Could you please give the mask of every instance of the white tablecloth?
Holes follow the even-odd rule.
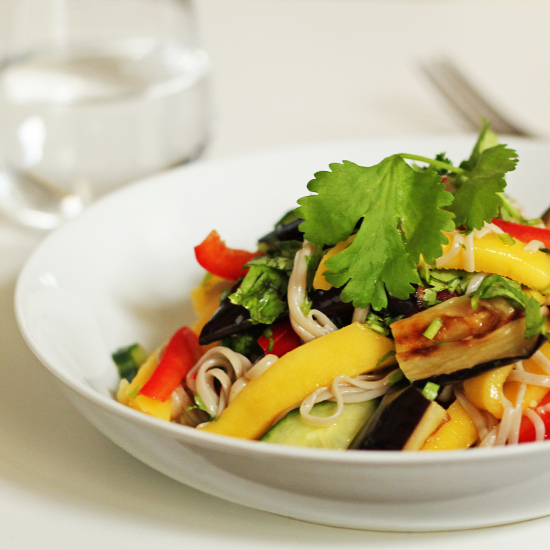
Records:
[[[205,159],[306,142],[408,134],[456,133],[464,128],[432,91],[417,68],[420,61],[449,56],[470,72],[474,80],[515,118],[540,135],[550,134],[550,109],[547,104],[550,4],[542,0],[410,0],[197,0],[197,9],[203,42],[212,59],[215,121],[211,145]],[[0,221],[0,548],[10,550],[37,548],[63,550],[176,548],[261,550],[299,547],[309,549],[371,548],[388,550],[397,548],[456,549],[465,547],[504,550],[545,540],[550,532],[550,517],[501,528],[435,534],[388,534],[338,529],[303,523],[234,505],[187,488],[146,467],[111,443],[76,413],[61,394],[54,381],[27,348],[18,332],[12,305],[16,276],[28,256],[44,235]]]

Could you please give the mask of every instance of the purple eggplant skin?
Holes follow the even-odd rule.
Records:
[[[287,241],[294,240],[302,242],[304,238],[304,234],[299,229],[299,225],[305,220],[302,218],[297,218],[288,223],[277,225],[273,231],[259,239],[258,243],[264,243],[268,244],[277,241]]]
[[[470,368],[459,370],[449,374],[443,374],[430,377],[420,380],[413,381],[413,385],[419,387],[424,387],[427,382],[432,382],[439,385],[443,385],[454,382],[461,381],[474,377],[485,372],[521,361],[530,358],[542,345],[548,338],[544,335],[540,334],[532,350],[529,354],[523,356],[509,357],[478,364]]]
[[[255,326],[250,319],[249,311],[242,306],[231,303],[227,296],[222,302],[210,320],[206,323],[201,332],[199,339],[200,345],[207,345]],[[332,288],[328,291],[318,290],[311,292],[309,296],[312,302],[312,307],[330,316],[340,317],[345,323],[350,324],[354,309],[352,304],[343,302],[340,297],[341,289]],[[290,311],[286,310],[277,317],[274,324],[288,320]],[[233,287],[233,293],[237,287]]]
[[[243,306],[233,304],[227,296],[222,302],[210,320],[204,326],[199,337],[199,345],[207,345],[225,338],[242,332],[256,325],[250,319],[250,312]],[[286,321],[289,317],[289,311],[287,310],[277,317],[275,323]]]
[[[294,240],[303,242],[304,238],[304,234],[299,228],[300,224],[305,221],[304,219],[299,217],[287,223],[277,225],[273,231],[260,238],[258,242],[269,244],[275,241],[287,241]],[[361,227],[362,219],[355,225],[354,231],[357,231]]]
[[[380,315],[387,317],[396,317],[400,316],[407,317],[421,311],[423,308],[422,300],[418,296],[418,291],[415,286],[415,290],[407,299],[401,299],[387,294],[388,305],[380,311]]]
[[[383,398],[377,410],[370,420],[361,428],[349,447],[350,450],[390,450],[395,451],[402,450],[422,419],[431,403],[418,388],[404,381],[393,386]]]

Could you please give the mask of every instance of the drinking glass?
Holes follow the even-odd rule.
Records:
[[[77,215],[96,197],[132,180],[196,158],[205,147],[209,133],[208,75],[209,63],[206,53],[197,44],[195,19],[191,0],[0,0],[0,210],[26,225],[50,229]]]

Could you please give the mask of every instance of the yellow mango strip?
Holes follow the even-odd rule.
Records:
[[[529,289],[525,289],[524,287],[523,292],[529,296],[533,297],[541,306],[545,304],[546,298],[544,295],[539,292],[535,290]]]
[[[137,374],[131,383],[120,388],[117,397],[118,401],[134,409],[163,420],[170,421],[171,417],[171,398],[164,402],[142,395],[138,395],[139,391],[152,375],[158,365],[158,354],[156,350],[139,369]]]
[[[337,376],[344,375],[351,377],[375,370],[380,359],[394,348],[393,341],[377,333],[360,323],[354,323],[341,329],[316,339],[293,350],[285,355],[259,377],[249,382],[222,413],[219,419],[208,424],[202,429],[207,432],[247,439],[258,439],[263,435],[281,413],[299,403],[321,386],[329,386]]]
[[[550,255],[540,251],[532,253],[524,250],[526,244],[517,240],[513,245],[505,245],[495,233],[489,233],[480,239],[474,237],[473,241],[475,264],[475,272],[494,273],[509,278],[530,288],[543,292],[550,286]],[[456,257],[439,268],[446,269],[464,269],[464,251],[462,247]],[[453,239],[452,234],[444,232],[449,240],[449,244],[443,246],[443,253],[447,252],[451,247]]]
[[[548,388],[527,384],[521,408],[525,411],[528,408],[535,408],[543,398],[550,390]],[[511,381],[504,384],[504,396],[510,400],[512,404],[516,403],[519,390],[521,386],[520,382]],[[548,375],[533,359],[528,359],[523,361],[523,367],[526,372],[541,375]],[[550,360],[550,343],[546,342],[541,346],[540,351]]]
[[[192,328],[195,333],[199,334],[204,326],[210,319],[217,309],[220,303],[220,296],[223,291],[231,287],[232,281],[207,273],[200,285],[195,288],[191,291],[191,297],[193,308],[198,317]]]
[[[503,416],[504,408],[502,403],[503,387],[506,379],[515,365],[511,364],[485,372],[477,376],[468,379],[464,381],[464,391],[467,399],[480,409],[488,411],[500,420]]]
[[[313,288],[320,290],[330,290],[334,286],[326,280],[324,274],[329,269],[324,265],[329,258],[342,251],[352,242],[356,235],[352,235],[347,240],[339,242],[324,255],[319,264],[313,282]]]
[[[457,450],[466,449],[475,444],[478,438],[478,433],[473,422],[457,399],[447,410],[450,420],[444,424],[428,438],[420,451],[426,451]]]

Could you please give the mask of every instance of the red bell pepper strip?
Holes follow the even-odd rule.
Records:
[[[201,357],[203,352],[199,344],[197,335],[188,327],[184,326],[175,333],[170,340],[160,361],[152,376],[144,385],[140,390],[139,394],[161,401],[165,401],[170,397],[172,393],[185,377],[189,371]]]
[[[228,248],[221,239],[217,231],[213,230],[206,238],[203,242],[194,248],[197,261],[204,269],[215,275],[223,278],[232,280],[240,278],[246,274],[246,270],[241,269],[245,264],[253,258],[259,255],[259,252],[253,252],[237,249]]]
[[[532,421],[524,415],[521,420],[518,443],[533,442],[536,440],[536,432]],[[537,412],[544,423],[545,427],[545,439],[550,439],[550,411],[543,411]],[[540,402],[537,408],[546,405],[550,402],[550,393],[549,391]]]
[[[509,222],[504,221],[497,219],[493,219],[492,223],[496,225],[501,229],[512,237],[521,241],[527,243],[533,240],[537,240],[544,243],[545,248],[550,248],[550,230],[542,228]]]
[[[302,342],[293,329],[291,323],[287,321],[274,325],[270,328],[271,332],[271,339],[264,335],[260,336],[257,341],[260,346],[266,354],[273,354],[280,358],[288,352],[300,346]]]

